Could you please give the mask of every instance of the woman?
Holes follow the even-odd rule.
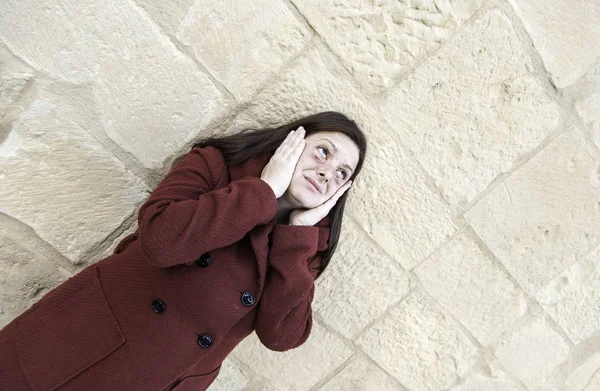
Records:
[[[323,112],[277,128],[244,133],[198,143],[175,165],[139,210],[137,231],[121,241],[111,256],[87,267],[52,291],[0,331],[0,390],[24,390],[205,390],[215,379],[225,358],[239,342],[254,331],[267,348],[277,351],[288,350],[304,344],[311,331],[314,281],[325,269],[336,247],[340,231],[347,189],[362,167],[366,151],[366,139],[354,122],[337,112]]]

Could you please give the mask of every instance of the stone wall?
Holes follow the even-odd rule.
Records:
[[[596,0],[180,0],[62,1],[4,0],[0,8],[0,327],[6,324],[75,272],[111,254],[120,239],[137,228],[137,210],[176,159],[202,137],[281,123],[322,110],[340,110],[356,120],[368,134],[370,145],[362,176],[353,184],[338,253],[316,287],[313,334],[303,347],[284,353],[267,351],[253,334],[228,358],[211,390],[560,390],[600,390],[600,3]]]

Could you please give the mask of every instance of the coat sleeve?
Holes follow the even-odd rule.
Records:
[[[272,234],[272,244],[269,254],[269,268],[255,323],[255,332],[264,346],[275,351],[285,351],[300,346],[307,340],[312,328],[312,303],[315,289],[314,282],[322,259],[314,255],[327,247],[320,245],[327,240],[329,233],[329,227],[280,225],[276,224]]]
[[[191,150],[167,175],[159,184],[146,202],[141,207],[138,214],[139,237],[142,253],[146,261],[151,265],[162,268],[182,264],[190,264],[206,252],[232,244],[240,240],[256,225],[266,224],[274,218],[277,210],[276,196],[268,184],[258,177],[248,177],[230,182],[228,186],[218,189],[213,189],[226,168],[222,154],[214,147],[196,148]]]

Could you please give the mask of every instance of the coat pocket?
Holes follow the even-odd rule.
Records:
[[[15,343],[17,354],[24,372],[33,390],[47,391],[55,389],[108,355],[124,343],[126,339],[107,303],[96,269],[92,268],[84,271],[78,284],[84,284],[82,289],[73,292],[67,297],[56,301],[56,296],[50,297],[35,308],[19,322],[18,333]]]
[[[199,375],[193,375],[185,377],[169,390],[171,391],[197,391],[206,390],[209,386],[215,379],[218,375],[221,368],[221,365],[215,369],[207,374]]]

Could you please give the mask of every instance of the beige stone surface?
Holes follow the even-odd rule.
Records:
[[[232,353],[237,360],[252,368],[255,372],[268,379],[271,384],[278,390],[308,390],[328,374],[344,363],[353,354],[349,345],[316,321],[314,321],[311,334],[306,343],[299,347],[285,352],[276,352],[266,349],[254,333],[242,342]]]
[[[23,247],[13,239],[0,233],[0,277],[0,329],[30,307],[47,293],[70,276],[67,272],[42,255]]]
[[[526,290],[533,294],[543,287],[562,270],[575,262],[577,256],[584,254],[600,241],[600,181],[598,174],[600,167],[587,150],[578,132],[572,130],[559,137],[478,202],[465,216],[476,232],[522,286]]]
[[[515,162],[536,147],[555,128],[558,118],[557,106],[546,94],[540,83],[532,73],[531,65],[509,19],[498,10],[492,10],[463,29],[441,49],[401,82],[379,111],[396,130],[424,168],[433,178],[449,203],[458,206],[467,203],[484,190],[498,175],[511,171]]]
[[[82,85],[91,85],[104,129],[109,137],[124,150],[134,155],[142,165],[151,168],[160,168],[164,160],[175,152],[199,126],[205,126],[220,115],[227,106],[227,102],[218,89],[190,58],[180,52],[149,18],[131,3],[112,0],[100,3],[79,0],[63,3],[57,0],[46,1],[42,8],[37,1],[10,1],[0,14],[0,35],[9,45],[13,52],[34,68],[56,79]]]
[[[577,344],[599,331],[600,325],[600,247],[596,249],[580,261],[574,264],[553,279],[536,297],[538,301],[556,322],[562,327],[573,342]]]
[[[596,372],[592,379],[588,382],[584,389],[584,391],[595,391],[600,389],[600,372]]]
[[[5,110],[17,101],[22,95],[27,86],[30,84],[34,77],[31,73],[11,73],[13,74],[3,75],[0,81],[0,110],[3,110],[2,114],[5,114]]]
[[[566,359],[570,351],[570,347],[560,334],[551,328],[544,317],[536,317],[513,333],[504,337],[500,342],[495,354],[507,371],[523,382],[527,387],[532,388],[543,383],[556,367]]]
[[[385,370],[392,375],[401,383],[412,390],[434,390],[447,388],[464,376],[476,358],[477,349],[463,333],[456,323],[440,312],[430,298],[417,290],[399,305],[388,312],[385,317],[372,325],[355,343]]]
[[[350,340],[373,320],[382,315],[385,310],[404,297],[409,292],[409,278],[395,261],[384,253],[376,244],[369,240],[356,223],[350,219],[345,219],[338,250],[331,261],[326,271],[318,281],[315,293],[315,302],[313,307],[323,318],[324,322]]]
[[[231,358],[227,358],[223,363],[217,379],[209,386],[208,391],[257,391],[266,390],[265,385],[261,383],[261,378],[254,374],[250,373]]]
[[[574,103],[575,108],[585,127],[585,131],[590,139],[600,148],[600,62],[598,62],[596,66],[587,74],[584,83],[588,90],[583,95],[578,97]]]
[[[517,383],[512,380],[509,375],[499,370],[493,370],[490,374],[476,373],[470,376],[462,383],[450,389],[450,391],[523,391],[523,388]]]
[[[337,75],[342,71],[335,64],[335,60],[314,48],[297,61],[292,68],[283,74],[277,83],[267,88],[252,101],[247,111],[268,126],[284,123],[291,119],[321,111],[334,110],[344,113],[357,122],[367,135],[369,142],[369,151],[360,177],[353,183],[347,209],[383,249],[407,269],[416,265],[446,240],[455,230],[449,212],[439,198],[425,184],[426,179],[419,168],[398,143],[391,130],[377,126],[378,118],[360,99],[360,93]]]
[[[600,147],[600,110],[598,109],[600,106],[600,77],[598,80],[598,92],[591,95],[581,100],[576,102],[575,106],[585,125],[589,128],[589,132],[592,140],[596,145]]]
[[[282,0],[271,0],[240,1],[234,0],[198,0],[190,10],[180,28],[177,37],[183,44],[190,46],[201,63],[205,65],[213,75],[217,77],[238,100],[246,101],[253,95],[257,88],[278,73],[282,66],[296,54],[310,40],[310,32],[298,22]]]
[[[453,34],[484,4],[484,0],[445,1],[433,0],[420,1],[410,0],[406,1],[386,0],[375,1],[339,0],[292,0],[295,6],[299,9],[337,55],[341,57],[346,67],[354,74],[358,81],[369,87],[390,87],[397,83],[399,77],[423,57],[436,49]]]
[[[569,86],[592,66],[600,56],[600,3],[596,0],[555,0],[547,1],[525,0],[509,0],[511,4],[522,21],[556,86],[562,88]]]
[[[0,45],[0,141],[7,137],[13,122],[31,102],[34,88],[33,85],[36,79],[34,70],[12,55],[7,49]]]
[[[98,257],[97,261],[98,261],[107,257],[114,254],[115,249],[121,241],[123,239],[127,236],[136,232],[138,228],[137,213],[134,213],[133,217],[137,219],[111,243],[112,244]]]
[[[185,18],[187,13],[194,3],[194,0],[176,0],[167,2],[159,0],[134,0],[135,4],[142,8],[163,30],[166,35],[175,36],[179,27]]]
[[[307,343],[284,354],[267,350],[253,334],[229,355],[210,390],[278,391],[295,390],[600,391],[600,290],[598,268],[600,237],[600,92],[599,2],[595,0],[302,0],[174,0],[41,1],[7,0],[0,7],[0,328],[80,269],[113,253],[116,245],[137,228],[138,209],[171,165],[190,145],[207,137],[279,125],[320,111],[337,110],[355,120],[368,137],[368,151],[363,170],[350,189],[339,245],[328,270],[317,282],[313,308],[314,329]]]
[[[527,305],[522,291],[511,282],[503,271],[496,265],[483,252],[470,236],[462,234],[457,236],[448,244],[416,268],[415,273],[419,278],[425,290],[431,295],[459,320],[478,340],[483,345],[487,345],[508,329],[513,322],[524,314],[527,309]]]
[[[332,379],[319,389],[321,391],[338,391],[342,390],[347,391],[397,391],[402,389],[398,382],[379,367],[368,360],[361,357],[353,357],[348,365]]]
[[[40,95],[14,124],[11,131],[0,147],[0,211],[23,222],[35,230],[40,237],[59,251],[73,263],[79,263],[83,254],[104,239],[124,221],[146,197],[147,186],[138,178],[126,170],[120,162],[72,119],[62,113],[61,107]]]
[[[589,385],[594,377],[600,370],[600,353],[596,353],[596,354],[589,358],[582,364],[575,369],[567,379],[565,382],[565,387],[570,391],[581,391],[585,390],[587,385]]]

